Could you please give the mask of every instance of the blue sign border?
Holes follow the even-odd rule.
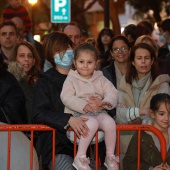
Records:
[[[68,19],[64,19],[64,16],[60,14],[61,12],[62,11],[57,12],[56,13],[54,9],[55,5],[54,7],[55,0],[51,0],[51,22],[54,23],[69,23],[71,20],[71,5],[70,0],[65,0],[67,1],[67,5],[64,7],[68,7],[66,8],[68,11],[68,12],[66,16]],[[56,16],[56,19],[53,18]]]

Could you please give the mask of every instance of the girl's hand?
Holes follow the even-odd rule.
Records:
[[[88,112],[94,112],[93,107],[89,104],[87,104],[83,109],[83,111]]]
[[[123,108],[127,108],[126,104],[122,103],[120,103],[119,102],[118,107]]]
[[[102,103],[98,106],[104,107],[103,106],[113,107],[112,106],[109,102],[101,102]]]
[[[79,139],[81,136],[86,137],[88,136],[88,132],[90,131],[88,127],[85,122],[89,119],[88,118],[78,117],[70,117],[69,121],[68,122],[70,126],[74,131],[78,137]]]
[[[93,109],[94,110],[103,110],[103,109],[100,105],[102,101],[102,100],[96,97],[93,97],[93,96],[89,98],[89,103],[88,103]]]

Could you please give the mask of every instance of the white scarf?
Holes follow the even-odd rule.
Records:
[[[117,88],[118,89],[119,89],[120,81],[123,76],[120,71],[115,61],[114,63],[116,76]]]

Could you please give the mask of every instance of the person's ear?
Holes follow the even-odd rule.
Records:
[[[150,113],[150,117],[153,119],[155,119],[155,113],[153,111]]]
[[[132,61],[132,65],[135,66],[134,61]]]
[[[76,69],[76,64],[75,60],[73,60],[73,64]]]
[[[151,64],[151,66],[154,62],[154,59],[153,57]]]
[[[111,51],[110,49],[110,53],[113,59],[114,59],[114,56],[112,52]]]
[[[35,64],[35,57],[33,60],[33,67]]]

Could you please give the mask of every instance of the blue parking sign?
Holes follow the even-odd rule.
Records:
[[[54,23],[66,23],[70,22],[71,14],[70,1],[72,0],[51,0],[51,22]]]

